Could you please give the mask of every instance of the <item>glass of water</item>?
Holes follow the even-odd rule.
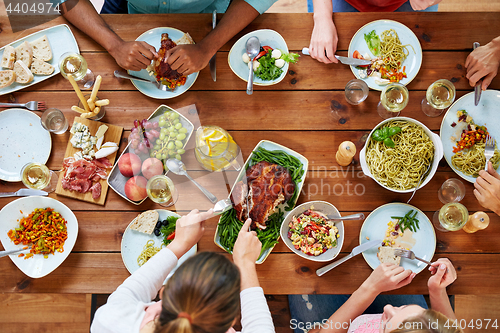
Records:
[[[451,202],[457,202],[461,201],[464,197],[466,192],[465,186],[462,181],[456,178],[451,178],[446,180],[438,191],[438,197],[440,201],[444,204]]]
[[[349,81],[346,85],[345,90],[345,98],[348,103],[353,105],[357,105],[364,101],[368,96],[369,92],[369,88],[367,84],[362,80],[354,79]]]
[[[42,113],[41,119],[41,123],[42,127],[52,133],[57,134],[61,134],[65,133],[68,128],[68,123],[62,111],[58,109],[54,108],[49,108]]]

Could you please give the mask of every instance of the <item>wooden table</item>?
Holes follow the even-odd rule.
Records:
[[[348,66],[322,64],[306,56],[301,57],[299,63],[291,66],[285,79],[279,84],[268,87],[256,87],[252,97],[245,93],[246,85],[230,71],[227,61],[229,48],[240,36],[255,29],[270,28],[282,34],[293,52],[308,46],[313,23],[312,14],[265,14],[258,18],[217,53],[217,83],[212,82],[208,67],[201,71],[196,83],[185,94],[170,100],[154,100],[138,92],[128,80],[117,80],[112,73],[118,67],[113,58],[93,41],[72,27],[81,51],[93,71],[103,76],[101,98],[108,98],[111,102],[103,121],[125,127],[119,153],[125,148],[133,120],[148,117],[160,103],[179,108],[195,104],[202,124],[217,125],[229,131],[240,146],[245,159],[260,140],[269,139],[293,149],[309,158],[309,171],[299,203],[311,200],[325,200],[331,202],[344,214],[363,211],[366,215],[380,205],[390,202],[406,202],[409,194],[398,194],[385,190],[360,172],[358,153],[351,167],[340,168],[333,157],[341,141],[348,140],[355,142],[359,152],[370,130],[381,121],[376,111],[380,93],[371,90],[368,99],[359,106],[350,106],[344,99],[344,86],[353,76]],[[13,310],[0,314],[0,322],[13,331],[18,327],[16,321],[25,321],[23,328],[35,328],[37,323],[44,321],[37,308],[40,301],[46,301],[57,309],[83,314],[73,321],[88,320],[90,294],[109,294],[129,276],[120,256],[120,242],[126,226],[139,212],[160,207],[148,200],[139,206],[129,204],[110,189],[104,207],[50,194],[74,210],[79,222],[79,236],[73,251],[62,265],[49,275],[39,279],[28,278],[8,259],[0,260],[0,303],[22,304],[23,316],[16,315]],[[423,51],[423,62],[418,76],[408,85],[410,100],[402,115],[417,119],[438,133],[442,117],[429,118],[420,111],[420,103],[428,86],[438,78],[450,79],[457,87],[457,98],[471,91],[465,73],[464,62],[475,40],[484,45],[498,34],[500,26],[497,13],[336,13],[334,17],[340,39],[338,47],[340,55],[345,55],[350,39],[359,28],[370,21],[384,18],[397,20],[409,27],[419,38]],[[284,244],[279,243],[265,262],[257,267],[261,284],[266,294],[352,293],[372,271],[360,255],[320,278],[316,276],[315,270],[324,264],[307,261],[290,252]],[[473,234],[462,232],[437,233],[436,258],[449,257],[458,270],[458,279],[449,289],[449,294],[500,294],[500,282],[497,272],[500,259],[500,242],[496,241],[500,230],[500,217],[488,211],[492,221],[487,230]],[[143,32],[159,26],[171,26],[190,33],[195,40],[201,40],[211,29],[210,15],[187,15],[117,15],[104,17],[113,30],[125,40],[133,40]],[[76,114],[69,109],[77,99],[69,83],[60,75],[32,87],[1,97],[0,101],[19,101],[40,100],[63,111],[71,124]],[[430,183],[416,193],[411,203],[430,216],[441,206],[436,192],[446,178],[457,177],[443,159],[436,174]],[[7,17],[0,17],[0,45],[4,45],[38,30],[66,22],[62,17],[21,33],[11,33]],[[186,186],[176,209],[182,214],[193,208],[208,209],[210,204],[192,187]],[[60,169],[69,134],[53,135],[53,150],[47,165],[52,169]],[[345,241],[340,256],[347,254],[358,244],[361,221],[346,223]],[[428,274],[424,270],[409,286],[399,289],[397,293],[426,294]],[[212,242],[217,219],[208,220],[206,234],[199,243],[199,250],[223,252]],[[483,209],[472,194],[473,184],[466,184],[467,193],[463,201],[471,213]],[[207,174],[190,157],[190,174],[197,177]],[[21,183],[1,182],[1,192],[14,191],[22,187]],[[224,185],[214,192],[221,198],[228,194]],[[500,75],[491,84],[491,89],[500,89]],[[15,199],[0,199],[0,208]],[[199,180],[210,187],[209,178],[205,177]]]

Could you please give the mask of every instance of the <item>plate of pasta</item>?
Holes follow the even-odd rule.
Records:
[[[438,135],[433,133],[424,125],[415,119],[404,117],[393,117],[385,120],[378,124],[370,133],[364,147],[360,152],[360,164],[364,174],[374,179],[379,185],[393,192],[402,193],[412,192],[418,184],[421,178],[425,177],[418,188],[423,187],[429,182],[436,172],[439,162],[443,156],[443,149],[441,141]],[[377,133],[386,131],[390,133],[390,142],[380,139]]]
[[[364,80],[370,88],[379,91],[383,90],[384,86],[391,82],[399,82],[405,86],[414,79],[418,73],[422,62],[422,51],[420,43],[415,34],[406,26],[396,21],[390,20],[376,20],[365,25],[358,30],[351,40],[348,50],[348,56],[358,58],[372,60],[372,64],[365,68],[351,66],[351,69],[356,78]]]
[[[163,248],[165,247],[162,235],[157,236],[153,233],[149,234],[130,229],[132,225],[135,222],[136,218],[134,218],[127,227],[122,237],[121,250],[122,259],[127,270],[132,274]],[[197,245],[195,245],[185,254],[179,259],[177,267],[173,269],[167,277],[167,279],[175,272],[176,268],[184,262],[188,258],[197,253]],[[166,220],[169,217],[174,216],[179,218],[179,215],[168,210],[157,209],[159,216],[158,221]]]
[[[445,159],[452,169],[461,177],[469,182],[474,183],[480,170],[484,170],[485,166],[484,149],[485,144],[484,139],[487,134],[491,135],[496,139],[500,138],[500,125],[496,119],[498,116],[498,106],[500,103],[500,91],[492,90],[487,90],[482,92],[480,103],[476,107],[474,104],[474,91],[463,96],[454,103],[447,111],[441,124],[440,135],[442,141]],[[494,155],[490,160],[498,172],[500,165],[500,151],[496,145]]]

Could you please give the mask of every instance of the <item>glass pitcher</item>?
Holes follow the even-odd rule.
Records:
[[[197,160],[204,169],[208,171],[221,171],[227,169],[231,166],[238,171],[242,168],[237,161],[238,156],[240,151],[239,147],[229,133],[223,129],[217,126],[200,126],[196,132],[196,142],[195,155]]]

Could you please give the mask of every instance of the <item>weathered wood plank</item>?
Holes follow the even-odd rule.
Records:
[[[19,271],[10,260],[1,260],[0,265],[0,291],[6,293],[112,293],[129,275],[119,253],[72,253],[60,267],[46,277],[38,279],[29,278]],[[330,294],[350,294],[368,277],[372,270],[366,263],[362,256],[355,257],[322,277],[317,277],[314,271],[325,264],[305,260],[292,253],[276,254],[272,253],[263,264],[256,266],[260,282],[266,294],[276,295],[293,293],[298,294],[309,294],[313,293]],[[449,294],[496,294],[500,289],[500,279],[493,278],[497,275],[497,263],[500,258],[500,254],[455,254],[451,253],[447,256],[453,262],[458,272],[458,280],[448,288]],[[427,281],[430,275],[427,271],[422,271],[411,284],[403,288],[392,292],[400,294],[427,294]],[[283,283],[283,276],[287,276],[286,283]]]
[[[470,333],[479,331],[484,332],[489,332],[493,333],[498,331],[498,319],[500,300],[500,295],[455,295],[455,312],[459,321],[458,324],[461,328],[465,328],[463,332]]]

